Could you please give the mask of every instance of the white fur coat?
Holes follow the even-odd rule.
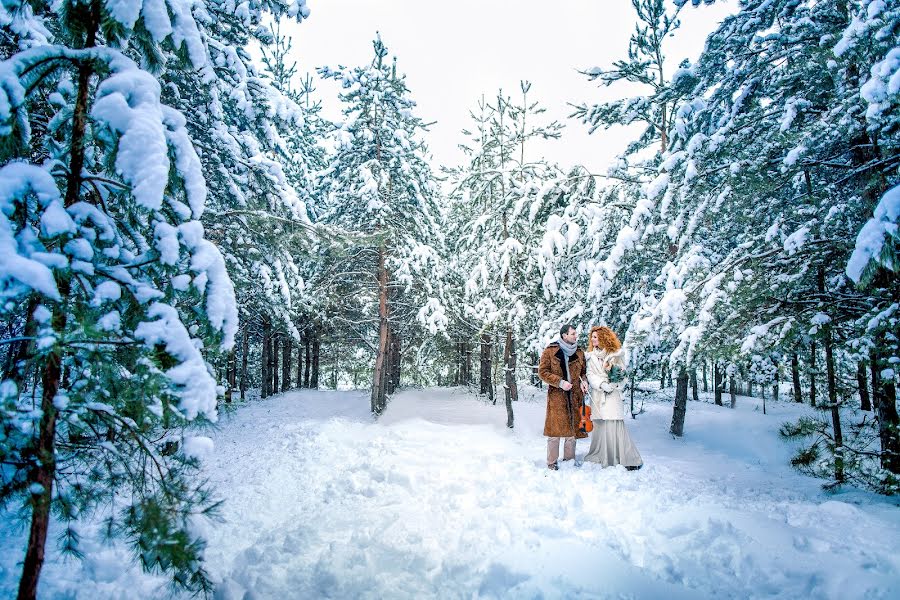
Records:
[[[586,354],[587,360],[587,377],[590,388],[590,401],[592,413],[591,420],[624,420],[624,404],[620,384],[609,382],[608,370],[613,366],[625,367],[625,356],[623,350],[612,353],[608,353],[601,349],[595,349]]]

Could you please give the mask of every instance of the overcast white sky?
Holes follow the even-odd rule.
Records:
[[[372,42],[377,30],[396,60],[419,107],[418,115],[426,121],[436,121],[427,137],[436,164],[456,165],[463,160],[457,145],[464,140],[460,129],[469,126],[469,110],[474,108],[481,95],[495,96],[499,88],[510,94],[518,92],[520,79],[532,81],[530,98],[539,100],[549,111],[545,115],[566,125],[561,139],[527,148],[530,160],[542,155],[564,167],[581,164],[602,173],[637,131],[623,128],[588,135],[586,126],[568,117],[572,110],[568,103],[599,102],[635,93],[625,85],[602,88],[577,72],[596,66],[606,67],[627,54],[629,36],[634,31],[635,17],[630,0],[375,0],[308,0],[310,19],[283,30],[293,37],[294,56],[301,74],[321,66],[356,66],[372,60]],[[734,1],[697,8],[686,7],[681,13],[682,26],[670,40],[667,52],[671,72],[683,58],[697,59],[709,31],[736,6]],[[318,96],[324,101],[326,118],[339,118],[338,83],[327,81],[318,83]]]

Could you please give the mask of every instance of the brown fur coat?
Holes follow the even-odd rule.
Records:
[[[570,377],[569,381],[574,385],[568,393],[558,386],[564,377],[562,362],[564,355],[558,344],[553,342],[544,351],[539,362],[538,375],[548,386],[546,415],[543,435],[550,437],[569,437],[586,438],[587,434],[578,432],[577,427],[583,400],[580,381],[586,381],[586,359],[583,350],[579,348],[569,359],[568,364]]]

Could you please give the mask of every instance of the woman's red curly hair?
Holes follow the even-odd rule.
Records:
[[[588,351],[594,350],[593,339],[593,334],[598,331],[599,337],[599,347],[609,353],[615,352],[621,349],[622,345],[615,333],[610,328],[603,326],[594,326],[590,330],[588,338]]]

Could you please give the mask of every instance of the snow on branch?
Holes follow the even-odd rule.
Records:
[[[874,210],[874,216],[866,222],[858,234],[855,247],[846,267],[846,274],[855,283],[860,283],[866,270],[871,265],[878,265],[895,272],[900,270],[900,264],[892,243],[885,243],[888,238],[893,238],[895,244],[900,240],[900,231],[898,231],[898,221],[900,221],[900,184],[886,192]]]

